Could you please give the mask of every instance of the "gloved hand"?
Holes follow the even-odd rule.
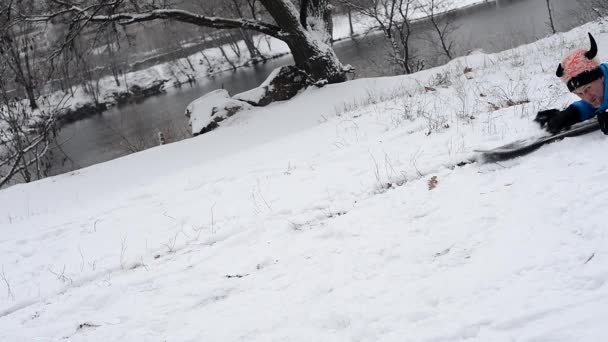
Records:
[[[538,112],[537,116],[534,120],[538,122],[541,126],[547,128],[545,129],[553,134],[555,134],[579,122],[580,122],[580,115],[577,109],[573,106],[569,106],[569,107],[561,111],[560,110],[552,109]]]
[[[549,109],[547,110],[539,111],[536,116],[534,120],[540,124],[541,128],[544,128],[550,119],[558,113],[560,112],[559,110],[555,109]]]
[[[597,116],[598,121],[600,128],[604,134],[608,135],[608,112],[604,111],[605,112],[600,112]]]

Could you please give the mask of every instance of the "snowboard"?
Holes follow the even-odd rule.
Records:
[[[483,161],[491,162],[504,160],[522,156],[534,151],[544,145],[567,137],[573,137],[589,133],[600,129],[597,120],[593,119],[572,126],[570,129],[555,134],[544,136],[518,140],[505,145],[490,149],[477,149],[473,151],[479,153]]]

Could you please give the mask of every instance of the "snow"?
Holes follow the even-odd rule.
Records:
[[[221,128],[197,137],[151,149],[77,171],[0,190],[0,341],[11,341],[467,341],[598,341],[608,334],[604,318],[608,312],[608,234],[605,229],[604,204],[608,199],[607,137],[598,132],[553,143],[525,157],[499,163],[456,165],[475,156],[472,149],[497,145],[543,132],[531,121],[538,109],[563,107],[575,98],[554,75],[555,66],[569,49],[587,45],[586,32],[592,32],[600,48],[598,58],[608,60],[608,30],[605,22],[597,22],[498,54],[477,54],[456,59],[447,65],[406,76],[363,79],[308,89],[289,101],[253,109],[227,119]]]
[[[465,8],[484,3],[491,2],[495,0],[440,0],[442,1],[435,0],[435,8],[434,13],[436,15],[453,10]],[[353,31],[353,35],[358,35],[367,33],[370,31],[378,28],[378,24],[376,20],[370,17],[364,16],[354,10],[351,14],[352,18]],[[334,16],[333,23],[333,40],[342,40],[350,37],[350,26],[348,20],[348,15]],[[409,18],[412,20],[419,20],[427,17],[431,4],[431,0],[419,0],[413,2]],[[382,11],[379,6],[380,18],[382,18]]]
[[[234,95],[233,98],[239,100],[244,101],[250,103],[259,103],[266,94],[267,94],[270,83],[278,76],[280,72],[282,67],[279,67],[274,69],[261,85],[257,87],[244,92],[239,93]]]
[[[250,103],[258,103],[267,93],[267,86],[260,86],[234,95],[233,98],[239,100],[244,101]],[[277,70],[281,70],[279,69],[274,69]]]
[[[192,129],[193,134],[196,134],[204,128],[214,121],[223,120],[232,115],[227,113],[227,108],[241,108],[241,110],[248,110],[253,107],[248,103],[230,98],[229,92],[224,89],[218,89],[208,93],[190,103],[186,109],[186,115],[190,117],[189,121]]]

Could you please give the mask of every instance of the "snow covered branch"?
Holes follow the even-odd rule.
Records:
[[[86,8],[81,8],[77,6],[71,6],[55,13],[40,15],[28,16],[24,20],[37,22],[48,21],[58,16],[66,15],[70,13],[74,15],[73,21],[107,22],[112,20],[122,25],[128,25],[162,19],[173,20],[200,26],[222,29],[229,29],[240,28],[254,31],[266,34],[282,40],[286,34],[277,26],[260,21],[241,18],[236,19],[206,16],[179,9],[157,9],[142,13],[117,13],[106,15],[99,15],[95,13],[89,13],[92,11],[97,12],[103,7],[108,7],[115,3],[110,4],[96,5],[92,5]]]
[[[20,175],[23,181],[28,182],[45,177],[49,167],[46,157],[55,138],[58,107],[54,109],[49,107],[49,114],[44,110],[38,109],[32,112],[22,101],[14,101],[5,88],[4,84],[0,83],[0,188],[7,184],[16,176]],[[0,76],[4,76],[1,71]]]
[[[344,69],[331,46],[331,7],[326,0],[312,0],[306,10],[307,26],[300,24],[300,13],[290,0],[259,0],[275,23],[269,23],[255,19],[215,17],[166,6],[162,8],[149,7],[145,9],[141,9],[130,1],[122,0],[90,1],[52,0],[44,0],[48,2],[53,2],[53,6],[47,6],[45,11],[36,13],[33,7],[28,14],[19,14],[21,21],[44,23],[54,21],[69,22],[63,43],[56,52],[51,55],[52,60],[68,47],[72,46],[75,39],[87,27],[94,23],[116,23],[122,25],[129,25],[157,20],[169,20],[218,29],[238,29],[258,32],[273,37],[286,43],[292,54],[296,66],[308,74],[311,79],[331,83],[344,82],[346,78]],[[83,1],[89,5],[83,5]]]
[[[22,132],[16,133],[19,136],[6,143],[4,147],[9,150],[9,153],[0,157],[0,168],[10,163],[10,168],[5,172],[0,172],[0,188],[10,181],[17,173],[25,173],[29,175],[29,167],[36,164],[36,174],[42,174],[40,167],[42,160],[48,151],[52,140],[51,136],[56,122],[56,117],[50,116],[39,129],[39,132],[28,142],[23,135]],[[10,127],[14,130],[16,127]]]

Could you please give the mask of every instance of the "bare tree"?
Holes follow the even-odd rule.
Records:
[[[123,53],[122,55],[120,49],[121,34],[115,22],[109,22],[97,37],[100,37],[105,48],[105,59],[107,67],[114,79],[116,86],[121,86],[120,77],[123,72],[123,67],[121,66],[126,64],[126,59]]]
[[[96,70],[93,61],[92,44],[88,41],[79,36],[71,42],[69,49],[63,50],[62,53],[66,54],[70,54],[73,56],[74,66],[78,74],[78,79],[85,93],[89,95],[96,105],[100,103],[100,70]]]
[[[423,6],[421,7],[427,16],[433,29],[438,34],[440,50],[446,55],[449,60],[453,59],[453,42],[449,38],[450,33],[454,31],[454,28],[448,15],[441,13],[440,9],[448,4],[445,0],[430,0],[427,6]]]
[[[55,61],[57,62],[52,65],[56,68],[56,72],[61,89],[65,94],[75,95],[74,90],[74,86],[76,85],[77,81],[72,69],[72,55],[65,53]]]
[[[339,0],[346,6],[362,15],[373,19],[381,30],[389,43],[391,49],[390,60],[398,69],[397,73],[410,73],[418,71],[424,67],[424,62],[416,56],[411,50],[410,43],[413,33],[411,21],[411,15],[414,5],[414,0],[360,0],[356,2],[351,0]]]
[[[249,17],[251,19],[256,20],[257,15],[256,12],[256,1],[249,0],[245,1],[241,0],[229,0],[227,4],[235,15],[240,18],[245,18]],[[256,59],[262,58],[261,54],[254,42],[252,31],[248,31],[240,27],[239,29],[240,34],[250,54],[251,58]],[[245,13],[245,9],[249,9],[251,15],[247,16]]]
[[[218,37],[214,36],[212,36],[212,40],[217,48],[219,49],[222,55],[227,62],[231,67],[234,71],[238,68],[237,67],[227,54],[225,48],[224,50],[224,45],[222,40],[218,39]]]
[[[56,115],[57,108],[49,111],[41,110],[36,111],[36,116],[19,102],[15,102],[8,93],[4,76],[8,70],[4,65],[0,70],[0,187],[6,185],[18,175],[26,182],[45,177],[50,166],[46,156],[55,137]]]
[[[608,3],[604,0],[593,0],[591,3],[591,9],[597,17],[603,17],[608,15]]]
[[[31,109],[36,109],[38,106],[35,93],[37,82],[41,77],[39,72],[41,69],[34,67],[39,61],[39,51],[34,36],[37,32],[32,23],[22,22],[16,24],[14,17],[20,12],[29,10],[33,8],[33,4],[32,0],[18,1],[15,3],[11,0],[6,7],[0,7],[0,60],[3,64],[8,66],[16,84],[22,87],[28,99]]]
[[[349,35],[352,37],[354,34],[354,30],[352,22],[352,8],[350,7],[347,8],[348,13],[349,31]]]
[[[549,24],[552,34],[555,34],[556,32],[553,19],[552,11],[550,3],[550,0],[546,0],[546,4],[548,12],[549,20]]]
[[[234,32],[230,32],[228,36],[229,40],[229,44],[228,44],[232,52],[239,58],[242,56],[241,50],[239,44],[240,40],[238,35],[234,34]]]
[[[301,23],[302,18],[306,18],[313,13],[320,13],[324,12],[315,6],[323,6],[325,1],[311,1],[312,5],[307,7],[304,12],[299,13],[296,7],[288,0],[259,0],[274,21],[270,23],[256,19],[211,17],[168,6],[158,1],[116,0],[75,2],[58,0],[45,0],[43,10],[33,11],[22,15],[23,20],[31,22],[48,22],[59,18],[70,21],[69,31],[64,46],[68,45],[89,25],[111,21],[117,22],[122,25],[129,25],[164,19],[177,21],[205,27],[220,29],[243,29],[262,33],[276,38],[285,42],[291,50],[296,66],[308,74],[312,82],[324,82],[333,83],[346,81],[346,71],[331,48],[315,35],[307,32],[319,28],[311,27],[304,27]]]

